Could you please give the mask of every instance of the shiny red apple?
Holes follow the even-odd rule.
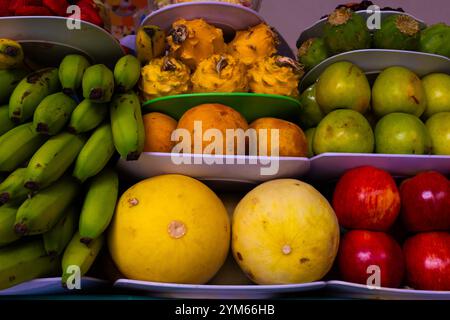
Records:
[[[438,172],[429,171],[421,173],[412,178],[405,180],[400,187],[400,192],[402,204],[401,215],[405,226],[408,231],[415,232],[450,230],[450,180]]]
[[[369,277],[377,272],[379,276],[379,285],[382,287],[398,288],[401,284],[403,279],[405,266],[401,247],[392,237],[385,233],[379,232],[360,230],[352,230],[344,235],[341,241],[338,257],[338,264],[341,277],[345,281],[362,284],[374,285],[373,281]]]
[[[333,195],[333,207],[338,218],[340,225],[349,229],[362,229],[378,231],[387,231],[394,223],[400,211],[400,197],[398,189],[394,180],[390,174],[383,170],[370,166],[364,166],[347,171],[339,180]]]
[[[450,233],[444,232],[431,232],[429,233],[420,233],[406,240],[403,249],[406,266],[407,284],[415,289],[426,290],[450,291]]]

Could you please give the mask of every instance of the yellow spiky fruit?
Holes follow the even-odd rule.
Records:
[[[246,76],[246,67],[238,60],[229,55],[223,54],[225,55],[214,55],[202,61],[196,70],[191,79],[193,86],[193,92],[199,93],[208,92],[248,92],[248,80]]]
[[[154,59],[141,69],[141,74],[140,89],[144,98],[148,100],[159,97],[171,95],[187,93],[190,89],[190,70],[186,65],[174,58],[165,57]]]
[[[171,55],[180,60],[194,70],[201,61],[215,54],[226,53],[226,45],[224,41],[222,30],[214,26],[209,24],[202,19],[197,19],[188,21],[184,19],[179,19],[173,23],[171,32],[167,38]]]
[[[249,66],[253,64],[259,59],[271,56],[277,52],[276,48],[278,41],[277,36],[267,24],[262,23],[258,25],[243,31],[238,31],[233,41],[229,45],[229,53],[235,57],[238,57],[245,65]]]
[[[298,63],[292,59],[280,56],[273,56],[258,60],[248,72],[250,90],[255,93],[270,94],[276,94],[298,98],[299,94],[298,88],[299,80],[304,75],[303,67]]]

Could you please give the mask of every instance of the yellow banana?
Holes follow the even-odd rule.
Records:
[[[48,96],[42,100],[35,111],[33,121],[35,130],[41,134],[54,135],[60,132],[68,122],[71,115],[77,104],[74,100],[67,95],[61,92],[59,92]]]
[[[8,103],[11,94],[20,81],[29,73],[25,70],[20,68],[18,69],[8,69],[0,70],[0,104]]]
[[[6,289],[21,283],[27,281],[42,277],[55,275],[60,267],[60,260],[47,255],[45,251],[42,239],[35,239],[24,242],[19,242],[10,246],[0,249],[0,290]]]
[[[66,213],[58,222],[52,229],[43,235],[44,245],[47,254],[53,256],[57,256],[63,253],[70,240],[71,240],[76,230],[78,219],[78,211],[73,207],[68,208]]]
[[[137,56],[139,60],[142,64],[146,64],[155,58],[161,56],[164,52],[166,48],[166,34],[162,29],[157,26],[143,26],[138,29],[136,36],[136,46]]]
[[[33,123],[29,123],[23,124],[16,127],[7,132],[0,137],[0,171],[12,172],[30,158],[41,146],[45,142],[47,138],[37,133],[33,128]]]
[[[88,140],[78,155],[73,172],[73,176],[80,181],[83,182],[99,173],[108,163],[115,151],[110,123],[105,123],[94,131],[94,132]]]
[[[72,54],[64,57],[59,67],[59,78],[62,86],[62,90],[65,94],[69,95],[73,95],[81,86],[83,76],[86,69],[90,66],[90,62],[84,56],[76,54]]]
[[[68,131],[72,133],[77,134],[86,132],[90,131],[94,129],[107,117],[109,105],[107,104],[102,104],[93,102],[89,99],[85,99],[76,107],[71,116],[68,126]]]
[[[8,105],[4,105],[6,106],[0,106],[0,136],[15,127],[16,124],[9,118],[9,109]]]
[[[105,103],[110,101],[113,94],[114,88],[114,77],[113,73],[109,68],[102,64],[97,64],[90,67],[86,69],[82,79],[83,97],[97,103]]]
[[[116,149],[123,158],[130,161],[138,159],[144,148],[145,134],[141,111],[141,107],[139,99],[135,93],[131,92],[129,93],[116,95],[113,100],[110,107],[110,115],[114,144]]]
[[[98,238],[94,240],[88,245],[86,245],[80,242],[80,235],[78,231],[72,239],[66,248],[63,255],[62,260],[62,271],[63,269],[62,282],[63,286],[66,286],[68,278],[72,275],[71,271],[71,267],[75,266],[80,269],[81,276],[86,274],[89,270],[96,258],[102,247],[104,243],[104,237],[103,235]]]
[[[17,234],[22,235],[31,235],[42,234],[47,232],[54,227],[64,214],[69,205],[72,203],[79,191],[79,184],[71,177],[67,176],[60,180],[54,184],[38,193],[34,196],[26,200],[19,208],[17,213],[14,227]]]
[[[7,245],[21,238],[15,233],[14,228],[15,218],[18,208],[13,206],[8,205],[4,205],[0,207],[0,247]]]
[[[117,202],[119,182],[117,174],[112,169],[107,169],[100,174],[93,178],[89,187],[82,209],[79,222],[79,230],[81,241],[85,244],[89,244],[95,239],[101,236],[108,227],[114,214],[115,208]]]
[[[24,56],[23,50],[20,44],[14,40],[8,39],[0,39],[0,69],[9,69],[20,66],[23,62]]]
[[[0,205],[7,203],[12,203],[23,202],[27,197],[30,191],[24,186],[25,182],[27,168],[19,168],[10,174],[0,185]]]
[[[82,148],[86,141],[85,136],[79,135],[74,135],[67,132],[64,132],[51,138],[36,152],[30,160],[27,169],[27,174],[25,184],[26,187],[34,191],[44,188],[59,179],[73,162]]]
[[[16,122],[22,123],[32,118],[34,112],[36,108],[43,99],[50,94],[57,92],[60,86],[58,75],[58,69],[54,68],[46,68],[35,72],[22,79],[12,93],[9,102],[9,115],[12,120]]]
[[[123,93],[127,92],[135,87],[140,77],[141,66],[140,62],[137,58],[132,55],[127,55],[118,60],[115,66],[114,71],[115,84],[116,88],[116,92]]]

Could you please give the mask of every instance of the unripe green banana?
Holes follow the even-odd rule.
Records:
[[[25,69],[5,69],[0,71],[0,105],[8,102],[11,94],[15,88],[19,83],[28,73]]]
[[[78,155],[75,164],[73,175],[75,178],[82,182],[86,181],[87,179],[96,175],[103,169],[111,158],[115,151],[111,127],[110,123],[105,123],[94,131],[94,132],[88,140]]]
[[[82,148],[86,141],[86,136],[74,135],[67,132],[64,132],[51,138],[35,153],[29,162],[27,169],[27,175],[25,185],[28,189],[35,191],[44,188],[59,179],[73,162]]]
[[[23,124],[16,127],[7,132],[0,137],[0,155],[0,171],[12,172],[30,158],[44,143],[47,139],[46,137],[39,134],[34,130],[32,121],[29,123]]]
[[[9,106],[7,105],[3,105],[5,106],[0,106],[0,136],[7,132],[16,126],[16,125],[9,117]]]
[[[116,172],[110,169],[107,169],[97,176],[93,178],[89,187],[82,209],[79,222],[79,231],[81,240],[84,244],[88,244],[95,239],[102,235],[103,233],[108,227],[114,214],[118,195],[119,180]]]
[[[0,205],[7,203],[11,203],[22,202],[26,199],[30,191],[30,190],[24,187],[25,182],[27,169],[25,168],[19,168],[10,174],[0,185]]]
[[[59,259],[56,259],[47,255],[45,251],[42,239],[34,239],[26,242],[22,242],[0,249],[0,290],[2,290],[14,286],[23,282],[42,277],[51,276],[55,275],[59,269],[60,263]]]
[[[72,133],[77,134],[87,132],[96,128],[106,117],[108,113],[109,104],[102,104],[93,102],[89,99],[85,99],[76,107],[71,116],[68,127],[68,131]]]
[[[77,221],[78,211],[73,207],[68,208],[66,213],[51,230],[44,234],[43,237],[45,249],[48,255],[57,256],[63,253],[66,247],[72,238],[76,230],[78,219]]]
[[[50,135],[54,135],[60,132],[68,122],[71,115],[77,104],[72,98],[61,92],[59,92],[48,96],[42,100],[35,111],[33,121],[35,130],[41,134]]]
[[[118,60],[115,66],[114,71],[114,76],[116,88],[116,91],[120,93],[124,93],[134,88],[140,77],[141,66],[140,62],[137,58],[132,55],[126,55]]]
[[[59,67],[59,78],[62,86],[62,90],[65,94],[69,95],[73,95],[81,86],[83,77],[85,71],[90,65],[90,63],[84,56],[76,54],[66,55],[62,61]]]
[[[104,243],[104,237],[103,235],[98,238],[94,240],[88,245],[86,245],[80,242],[80,235],[78,231],[72,239],[65,250],[62,260],[62,271],[63,269],[62,282],[63,286],[66,286],[68,278],[72,275],[70,267],[73,266],[77,266],[80,268],[81,276],[85,275],[89,270],[96,258],[102,247]]]
[[[82,79],[83,97],[91,100],[98,103],[105,103],[110,101],[113,94],[114,88],[114,76],[112,71],[103,64],[97,64],[90,67],[86,69]]]
[[[24,53],[22,47],[19,43],[15,41],[10,39],[6,39],[2,38],[0,41],[0,69],[8,69],[20,66],[23,62],[24,57]]]
[[[153,59],[162,55],[166,47],[166,36],[165,32],[161,28],[157,26],[147,25],[139,28],[136,35],[136,49],[138,58],[142,64],[146,64]]]
[[[0,206],[0,247],[7,245],[21,238],[15,233],[14,228],[15,219],[18,208],[13,206],[8,205]]]
[[[144,148],[145,136],[144,126],[142,118],[141,107],[139,99],[135,93],[131,92],[129,93],[116,95],[113,100],[110,107],[110,113],[114,144],[121,157],[129,161],[138,159]]]
[[[58,75],[58,69],[54,68],[46,68],[35,72],[29,75],[19,83],[12,93],[9,102],[9,114],[11,119],[16,122],[22,123],[30,119],[39,103],[48,95],[57,92],[60,86]]]
[[[49,187],[41,191],[31,198],[27,199],[19,208],[16,218],[15,225],[15,231],[20,235],[29,235],[42,234],[52,229],[65,213],[65,211],[75,198],[79,190],[79,184],[71,177],[67,176],[57,182]]]

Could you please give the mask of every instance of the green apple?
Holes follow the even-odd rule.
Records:
[[[302,93],[299,100],[301,106],[300,113],[300,126],[304,129],[306,129],[317,126],[320,121],[322,120],[325,115],[318,104],[316,100],[316,86],[317,85],[313,84]]]
[[[431,139],[429,135],[428,130],[424,123],[416,116],[404,113],[391,113],[380,119],[375,129],[375,148],[377,153],[390,154],[429,154],[431,150]]]
[[[370,107],[371,91],[368,79],[363,71],[357,66],[349,62],[341,61],[333,64],[326,68],[324,72],[318,78],[316,89],[316,98],[318,103],[325,114],[337,109],[349,109],[357,111],[361,113],[366,113]]]
[[[403,67],[395,66],[386,69],[378,75],[372,89],[372,104],[373,110],[377,116],[381,117],[394,112],[407,113],[420,117],[424,112],[427,106],[427,102],[425,90],[421,80],[415,73]]]
[[[310,128],[306,130],[305,133],[307,140],[308,148],[307,153],[307,157],[310,158],[314,156],[313,146],[313,142],[316,129],[317,128]]]
[[[427,121],[426,126],[428,129],[431,138],[432,144],[432,154],[439,155],[450,155],[450,112],[443,112],[432,115]]]
[[[425,89],[428,104],[424,114],[424,118],[428,118],[437,113],[442,112],[450,112],[450,75],[442,73],[435,73],[427,76],[422,79],[422,82]]]
[[[374,135],[371,126],[365,117],[361,114],[355,111],[346,109],[339,109],[331,112],[320,122],[315,132],[313,142],[313,148],[314,154],[319,154],[329,152],[354,153],[371,153],[374,149]]]

